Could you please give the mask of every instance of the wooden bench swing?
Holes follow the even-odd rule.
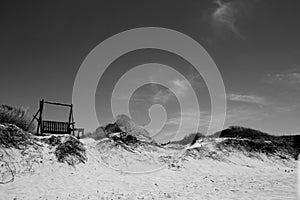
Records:
[[[33,117],[32,122],[37,119],[37,127],[36,134],[39,135],[44,135],[45,133],[52,134],[70,134],[79,138],[83,136],[84,134],[84,129],[82,128],[75,128],[75,124],[73,116],[73,104],[68,104],[53,102],[45,101],[43,98],[40,102],[39,109],[35,115]],[[57,106],[69,107],[70,108],[69,117],[67,122],[58,121],[54,121],[44,120],[43,117],[44,104],[49,104]],[[76,135],[74,134],[77,133]]]

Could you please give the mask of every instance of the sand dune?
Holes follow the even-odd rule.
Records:
[[[78,164],[73,167],[65,163],[59,163],[53,153],[54,148],[47,144],[40,142],[38,146],[21,151],[11,148],[1,152],[2,157],[14,168],[16,173],[13,181],[6,184],[0,185],[1,199],[296,199],[296,184],[297,180],[296,169],[297,163],[292,159],[280,159],[275,156],[268,156],[260,153],[250,157],[241,151],[223,152],[218,152],[215,146],[220,139],[200,140],[191,147],[180,148],[171,145],[163,147],[144,145],[132,149],[132,151],[116,145],[111,141],[96,141],[92,139],[81,139],[86,148],[87,162]],[[209,154],[206,152],[216,152]]]

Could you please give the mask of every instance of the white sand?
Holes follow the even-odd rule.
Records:
[[[28,149],[25,154],[25,157],[16,150],[6,150],[14,160],[17,173],[14,181],[8,184],[0,185],[0,199],[6,200],[13,199],[130,199],[235,199],[272,199],[280,200],[297,199],[296,195],[297,187],[296,161],[290,161],[284,162],[280,160],[268,158],[268,157],[260,154],[260,159],[254,158],[250,158],[238,153],[233,154],[228,157],[226,161],[220,161],[209,158],[204,158],[199,160],[188,157],[186,161],[180,163],[180,167],[169,168],[164,166],[161,170],[151,173],[130,174],[114,170],[104,165],[101,159],[100,153],[95,141],[91,139],[83,140],[87,147],[87,152],[88,160],[86,164],[78,164],[75,168],[62,163],[57,163],[55,156],[49,152],[54,151],[46,145],[41,149]],[[141,158],[141,165],[136,165],[137,160],[132,157],[125,154],[121,156],[114,152],[110,156],[102,157],[109,164],[115,167],[120,167],[124,168],[124,161],[119,166],[117,161],[122,158],[122,156],[126,156],[127,170],[135,170],[140,167],[144,167],[148,164],[149,169],[156,169],[161,166],[154,160],[166,152],[155,151],[154,153],[146,156],[150,161],[146,161]],[[178,154],[183,153],[179,149]]]

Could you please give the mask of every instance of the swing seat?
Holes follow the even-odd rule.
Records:
[[[52,121],[43,121],[42,124],[42,131],[43,133],[58,134],[71,134],[71,130],[70,125],[68,122]]]

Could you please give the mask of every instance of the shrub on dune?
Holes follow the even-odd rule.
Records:
[[[31,134],[27,132],[24,131],[16,126],[12,124],[0,124],[0,146],[4,147],[5,148],[11,148],[22,149],[26,147],[27,145],[31,145],[34,144],[34,140]]]
[[[59,162],[66,162],[70,165],[74,166],[75,164],[84,163],[87,159],[86,154],[86,150],[82,142],[72,136],[68,136],[63,142],[58,145],[55,151],[55,154]]]
[[[7,105],[0,105],[0,124],[4,124],[5,123],[9,124],[13,124],[26,131],[33,131],[35,128],[34,124],[30,123],[31,121],[31,120],[27,112],[27,109],[20,108]]]

